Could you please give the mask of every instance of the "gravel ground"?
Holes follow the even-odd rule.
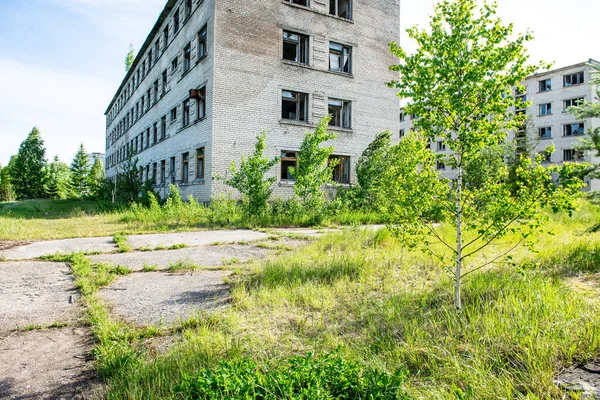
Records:
[[[186,248],[178,250],[168,250],[148,252],[137,252],[117,254],[106,254],[89,257],[95,262],[107,262],[112,264],[125,266],[134,271],[141,271],[145,265],[151,266],[155,266],[159,269],[168,269],[171,263],[179,261],[187,261],[197,265],[205,267],[212,266],[219,266],[230,263],[234,260],[241,262],[246,262],[252,259],[261,259],[265,257],[269,251],[266,249],[258,248],[253,246],[233,245],[224,245],[220,246],[206,246],[194,248]]]
[[[6,251],[0,251],[0,257],[10,260],[29,260],[38,258],[47,255],[53,255],[57,253],[88,252],[102,252],[106,253],[114,251],[116,248],[112,238],[105,237],[103,238],[85,238],[45,241],[35,242],[24,246],[16,247]]]
[[[211,310],[224,306],[228,301],[229,297],[228,286],[223,283],[223,279],[231,273],[224,271],[203,271],[194,273],[180,274],[173,274],[161,272],[143,273],[137,273],[123,277],[101,291],[99,295],[111,304],[113,313],[127,321],[140,325],[148,325],[161,323],[172,324],[180,318],[185,319],[190,317],[200,310]]]
[[[73,321],[77,318],[79,309],[75,303],[69,304],[69,296],[78,297],[68,266],[62,263],[26,262],[0,263],[0,336],[4,332],[14,329],[18,326],[22,327],[28,325],[48,325],[58,321],[63,322]]]
[[[170,246],[178,244],[185,244],[189,247],[194,247],[219,243],[226,243],[245,242],[265,239],[269,236],[265,233],[249,230],[224,230],[220,231],[210,231],[188,232],[160,234],[140,235],[132,235],[128,237],[128,243],[135,249],[146,247],[155,248],[159,246]]]
[[[93,345],[90,333],[83,329],[63,328],[64,329],[38,330],[11,335],[0,339],[0,399],[68,399],[87,398],[91,392],[94,379],[91,367],[87,362],[91,360],[90,353]]]

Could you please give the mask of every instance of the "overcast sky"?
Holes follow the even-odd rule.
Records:
[[[39,127],[46,144],[49,160],[58,154],[63,161],[70,162],[81,142],[89,152],[105,152],[105,120],[103,114],[125,74],[123,61],[130,42],[138,49],[157,19],[166,0],[0,0],[0,164],[5,165],[34,125]],[[600,13],[600,1],[592,0],[547,0],[542,3],[532,0],[499,0],[500,14],[505,21],[515,23],[518,31],[532,30],[537,40],[530,44],[532,60],[554,61],[557,67],[568,65],[599,57],[600,48],[594,46],[597,35],[597,18]],[[401,21],[402,29],[415,24],[425,27],[436,0],[402,0]],[[401,44],[410,50],[412,45],[403,34]]]

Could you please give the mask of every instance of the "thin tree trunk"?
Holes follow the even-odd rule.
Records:
[[[456,202],[456,218],[457,240],[456,270],[455,283],[455,301],[456,309],[459,310],[462,308],[461,293],[462,260],[462,196],[463,172],[460,157],[459,159],[457,186],[456,193],[457,191]]]

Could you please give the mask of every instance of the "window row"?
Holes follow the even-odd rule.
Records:
[[[584,82],[584,71],[580,71],[575,73],[563,75],[562,78],[563,83],[563,87],[568,87],[576,85],[583,84]],[[543,92],[552,91],[552,79],[550,78],[538,81],[538,91]]]
[[[571,99],[563,100],[563,112],[567,111],[569,107],[576,106],[584,102],[584,97],[580,97]],[[544,103],[538,105],[538,116],[552,115],[552,103]]]
[[[282,41],[283,45],[282,52],[282,58],[285,60],[307,65],[310,65],[310,37],[306,35],[284,29]],[[352,47],[347,45],[342,44],[330,41],[329,44],[329,71],[352,74]]]
[[[163,186],[167,184],[188,184],[192,180],[199,183],[205,179],[205,147],[195,149],[195,164],[191,166],[190,152],[182,153],[179,158],[180,164],[180,169],[178,175],[176,166],[177,156],[169,157],[167,170],[167,159],[164,159],[159,162],[150,163],[145,166],[140,166],[140,178],[144,181],[149,182],[155,185]]]
[[[329,14],[337,17],[352,20],[353,14],[353,4],[352,0],[329,0]],[[306,7],[311,7],[310,1],[312,0],[285,0],[286,2]]]
[[[141,62],[140,66],[132,75],[131,82],[127,84],[117,100],[113,108],[108,114],[107,125],[110,125],[117,115],[124,107],[133,94],[135,90],[147,76],[167,48],[170,43],[179,31],[181,26],[180,20],[182,12],[184,16],[184,24],[191,15],[193,10],[193,0],[185,0],[183,6],[176,9],[173,14],[172,20],[167,22],[162,31],[162,47],[160,37],[156,39],[154,46],[149,49],[147,55]],[[204,48],[206,48],[206,25],[201,31],[204,35]],[[203,3],[203,0],[198,3]]]
[[[329,159],[329,163],[336,162],[332,172],[332,181],[341,184],[351,184],[351,159],[349,156],[333,155]],[[281,172],[280,179],[283,181],[289,181],[291,182],[295,180],[294,175],[297,171],[299,167],[298,158],[298,151],[282,151],[280,160]]]
[[[309,123],[309,93],[295,92],[296,91],[282,90],[282,97],[281,118],[285,120]],[[333,117],[328,125],[348,129],[352,129],[352,102],[340,99],[328,98],[328,113]]]
[[[562,135],[563,137],[578,136],[585,134],[585,123],[581,122],[566,124],[562,126],[563,130]],[[538,128],[538,134],[540,139],[552,139],[553,127],[551,126],[547,126]]]
[[[584,155],[583,152],[573,149],[564,149],[562,152],[562,160],[553,160],[553,154],[549,154],[545,152],[538,153],[543,157],[543,161],[549,163],[554,161],[561,162],[559,161],[566,162],[572,162],[579,161],[583,160]],[[555,152],[554,155],[558,155]]]

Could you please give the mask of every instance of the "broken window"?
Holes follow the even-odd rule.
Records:
[[[303,64],[308,64],[309,57],[308,56],[309,40],[308,36],[297,33],[287,31],[283,31],[283,59]]]
[[[171,122],[175,122],[177,119],[177,109],[176,107],[172,109],[170,113],[170,118]]]
[[[191,15],[192,9],[192,0],[186,0],[185,7],[185,15],[186,19]]]
[[[440,141],[438,142],[437,143],[437,150],[440,151],[444,151],[446,150],[446,146],[445,142],[441,141]]]
[[[176,164],[175,157],[171,157],[170,160],[170,170],[169,168],[170,174],[170,183],[173,184],[175,183],[175,176],[176,178],[175,172]]]
[[[203,58],[207,56],[207,25],[205,25],[200,31],[198,35],[198,60],[202,60]]]
[[[164,43],[164,50],[166,50],[167,45],[168,47],[169,37],[169,24],[167,24],[164,29],[163,31]]]
[[[157,79],[154,83],[154,102],[156,103],[158,101],[159,97],[159,82]]]
[[[162,160],[161,163],[161,169],[160,182],[163,186],[166,182],[166,160]]]
[[[337,99],[329,99],[328,104],[328,111],[332,118],[329,124],[331,126],[341,127],[349,129],[351,128],[351,102]]]
[[[583,153],[579,151],[572,149],[568,149],[563,151],[563,161],[567,162],[570,161],[577,161],[583,158]]]
[[[337,183],[342,184],[350,184],[350,157],[344,156],[332,155],[330,158],[330,162],[337,159],[337,165],[333,169],[333,173],[332,180]]]
[[[167,70],[164,70],[162,76],[162,93],[163,95],[166,93],[168,81],[168,74]]]
[[[352,0],[330,0],[330,9],[329,14],[342,18],[348,19],[352,19]]]
[[[153,163],[152,178],[152,183],[155,184],[156,184],[157,180],[157,163]]]
[[[539,128],[539,135],[540,139],[548,139],[552,138],[552,127],[541,127],[543,128]]]
[[[198,90],[198,97],[196,100],[196,105],[197,119],[200,120],[205,118],[206,116],[206,87],[203,87]]]
[[[563,76],[563,86],[566,87],[580,84],[584,83],[584,73],[583,71]]]
[[[183,73],[185,73],[190,70],[191,66],[191,43],[189,43],[185,46],[184,51],[183,71]]]
[[[155,48],[154,59],[155,63],[158,59],[160,54],[160,39],[157,39],[155,43]]]
[[[156,144],[158,141],[158,123],[154,123],[153,126],[153,144]]]
[[[174,14],[173,20],[174,28],[174,33],[176,33],[179,31],[180,25],[179,13],[179,9],[177,9]]]
[[[294,180],[293,173],[297,170],[298,166],[298,152],[282,151],[281,154],[281,180]]]
[[[172,70],[172,74],[176,72],[178,65],[178,57],[176,56],[172,61],[171,66]]]
[[[585,127],[584,123],[572,123],[574,124],[569,124],[564,126],[563,131],[564,136],[572,136],[583,135],[585,132]]]
[[[284,90],[282,93],[282,119],[292,120],[299,121],[308,122],[308,94],[289,91]]]
[[[203,147],[196,150],[196,179],[204,179],[204,173],[205,153],[205,148]]]
[[[182,179],[181,179],[183,183],[187,183],[188,182],[189,172],[189,153],[185,153],[183,154],[182,155]]]
[[[546,79],[539,82],[539,92],[543,92],[552,90],[552,83],[551,79]]]
[[[546,103],[544,104],[540,104],[539,107],[539,114],[540,116],[553,114],[552,113],[552,104],[550,103]]]
[[[148,53],[148,70],[150,71],[152,67],[152,49],[150,49]]]
[[[399,134],[399,138],[401,139],[405,137],[405,131],[404,129],[400,129]]]
[[[146,148],[148,148],[150,144],[150,128],[147,128],[146,133]]]
[[[183,127],[185,127],[189,125],[190,121],[190,100],[188,99],[183,102],[183,118],[182,116],[183,122]]]
[[[289,3],[295,4],[307,7],[309,6],[309,0],[285,0]]]
[[[166,139],[167,121],[167,117],[166,115],[161,118],[161,140],[162,140]]]
[[[565,100],[564,103],[564,111],[567,111],[568,108],[571,107],[577,106],[584,101],[584,98],[582,97],[573,99]]]
[[[347,73],[351,73],[351,47],[336,43],[330,42],[329,46],[330,58],[330,63],[329,68],[331,71],[335,71]]]

